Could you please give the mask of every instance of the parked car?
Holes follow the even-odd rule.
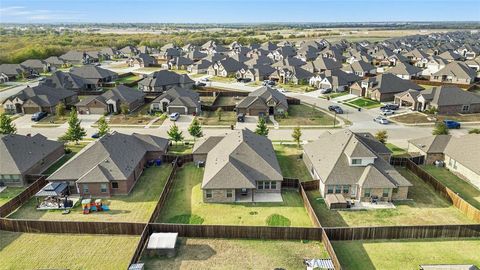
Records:
[[[96,139],[100,137],[99,133],[97,132],[96,132],[90,137]]]
[[[332,92],[332,89],[330,88],[326,89],[320,89],[320,93],[323,94],[327,94]]]
[[[199,87],[203,87],[206,86],[206,83],[200,81],[197,81],[196,83],[195,81],[195,85]]]
[[[239,113],[237,116],[237,122],[245,122],[245,115],[243,113]]]
[[[385,110],[382,111],[382,112],[384,116],[389,115],[393,115],[395,112],[393,110],[387,109]]]
[[[246,83],[250,82],[252,80],[249,78],[237,78],[237,82]]]
[[[287,93],[288,91],[286,89],[282,88],[277,88],[278,91],[282,93]]]
[[[202,78],[198,81],[204,82],[208,82],[210,80],[207,78]]]
[[[383,124],[385,125],[390,123],[388,119],[387,119],[382,116],[379,116],[375,118],[374,117],[373,121],[379,123],[379,124]]]
[[[459,129],[461,126],[462,125],[458,122],[451,120],[444,120],[443,122],[447,127],[449,129]]]
[[[328,107],[329,111],[332,111],[336,113],[337,114],[343,114],[344,112],[342,108],[340,106],[336,105],[331,105]]]
[[[31,120],[37,122],[41,120],[42,119],[47,116],[47,112],[37,112],[32,115]]]
[[[262,85],[265,86],[275,86],[276,82],[275,84],[275,81],[269,80],[264,80]]]
[[[177,121],[179,119],[180,115],[178,112],[177,112],[170,114],[170,115],[169,117],[171,121]]]
[[[399,109],[399,105],[397,104],[387,104],[385,105],[381,107],[380,106],[380,110],[384,111],[385,110],[397,110]]]

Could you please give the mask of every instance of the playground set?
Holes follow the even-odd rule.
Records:
[[[83,199],[81,202],[82,207],[83,211],[83,214],[91,214],[89,213],[94,212],[109,211],[110,210],[107,202],[102,202],[102,199],[96,199],[93,203],[91,198],[87,199]]]

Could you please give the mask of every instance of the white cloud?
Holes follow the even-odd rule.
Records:
[[[56,10],[38,9],[32,9],[22,6],[10,6],[8,7],[0,8],[0,14],[2,15],[0,21],[11,22],[19,22],[17,21],[28,22],[36,21],[43,22],[56,20],[54,21],[72,20],[72,18],[77,19],[84,16],[82,14],[69,11]]]

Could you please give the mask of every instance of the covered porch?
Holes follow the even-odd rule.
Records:
[[[283,202],[283,198],[282,197],[281,192],[259,192],[253,189],[238,189],[236,190],[235,191],[235,202],[243,203],[260,202]]]

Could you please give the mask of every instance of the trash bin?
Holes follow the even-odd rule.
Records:
[[[161,166],[162,162],[162,160],[161,159],[157,159],[156,162],[156,166]]]
[[[361,108],[358,108],[359,113],[361,110]]]

